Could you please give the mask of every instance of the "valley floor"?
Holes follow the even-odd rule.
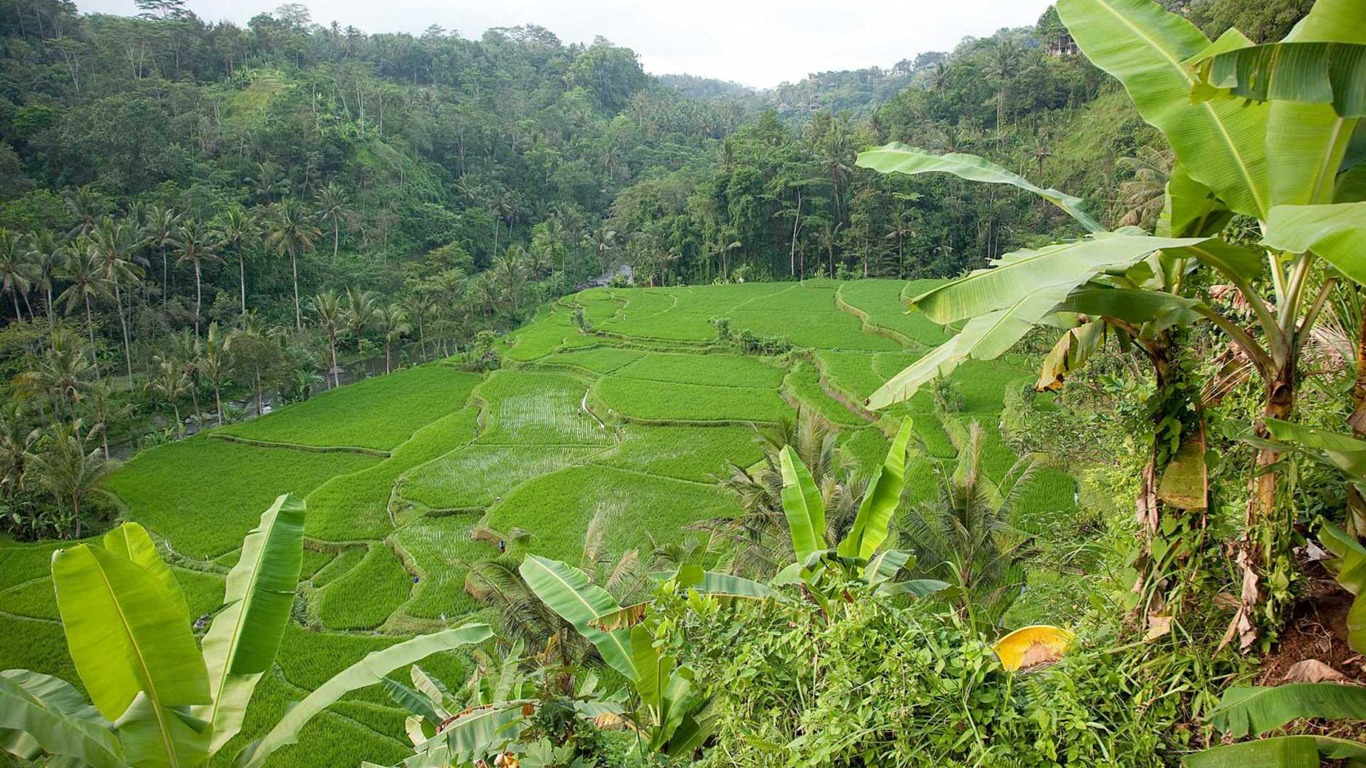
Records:
[[[533,322],[502,340],[503,369],[481,376],[438,363],[363,381],[254,420],[146,451],[123,466],[106,484],[134,519],[165,540],[193,614],[215,612],[241,539],[276,495],[289,492],[308,500],[305,606],[284,640],[276,672],[258,690],[243,739],[250,739],[291,701],[366,653],[413,634],[461,623],[481,608],[463,589],[468,564],[498,555],[498,542],[529,534],[532,552],[572,562],[580,560],[587,522],[599,513],[613,516],[605,546],[615,552],[684,540],[696,522],[737,514],[739,501],[715,481],[732,464],[747,466],[762,458],[752,427],[812,410],[840,428],[840,449],[852,464],[879,462],[900,419],[912,417],[925,448],[910,476],[913,498],[935,493],[932,461],[954,456],[956,442],[970,421],[980,421],[987,434],[983,466],[997,480],[1018,460],[1000,431],[1008,390],[1027,384],[1030,372],[1019,359],[964,365],[952,378],[963,397],[962,408],[938,415],[928,392],[886,413],[868,413],[858,404],[892,375],[946,338],[940,328],[904,308],[904,298],[921,287],[897,281],[814,282],[586,291],[546,307]],[[47,565],[55,545],[0,545],[0,668],[29,668],[74,680],[57,617]],[[301,768],[395,762],[411,752],[403,736],[403,712],[373,688],[337,705],[305,729],[301,744],[279,754],[276,764]],[[1077,483],[1063,471],[1046,468],[1037,473],[1017,525],[1047,545],[1049,536],[1077,536]],[[1012,624],[1066,619],[1048,615],[1079,599],[1086,563],[1052,556],[1031,571],[1032,590],[1014,608]],[[743,356],[716,342],[714,318],[763,337],[790,337],[796,351],[781,358]],[[447,681],[462,678],[459,658],[426,664]],[[575,326],[575,311],[581,311],[590,334]]]

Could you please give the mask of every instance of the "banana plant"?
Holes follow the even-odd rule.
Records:
[[[291,610],[302,564],[304,503],[281,495],[244,540],[241,556],[227,578],[223,608],[215,617],[200,649],[195,640],[187,605],[175,577],[145,528],[128,522],[103,537],[102,546],[83,544],[53,553],[52,571],[58,606],[71,658],[91,700],[88,704],[70,683],[24,669],[0,672],[0,746],[25,761],[47,756],[98,767],[181,768],[206,765],[240,730],[256,683],[273,665]],[[306,721],[346,693],[374,682],[395,668],[437,652],[485,639],[492,633],[484,625],[473,625],[405,642],[373,654],[337,676],[290,710],[263,740],[249,745],[237,758],[242,768],[256,768],[279,747],[292,743]]]
[[[796,559],[775,577],[774,585],[802,583],[815,599],[823,603],[828,600],[826,585],[839,589],[849,578],[860,578],[882,596],[906,595],[923,596],[948,588],[947,583],[927,579],[895,581],[896,575],[914,565],[910,553],[895,550],[879,551],[886,540],[891,519],[901,501],[913,430],[913,422],[907,418],[901,425],[882,464],[875,469],[850,530],[833,549],[826,541],[826,517],[823,497],[809,470],[788,445],[779,453],[783,483],[781,498]]]
[[[554,655],[554,647],[531,659],[523,659],[521,643],[514,644],[497,664],[489,657],[476,654],[481,667],[460,692],[452,693],[440,680],[416,666],[411,668],[412,687],[387,679],[382,683],[393,700],[409,712],[407,730],[416,754],[399,764],[405,768],[442,768],[468,765],[506,753],[522,753],[532,746],[521,740],[536,719],[558,721],[557,734],[547,734],[555,747],[571,747],[576,720],[594,724],[618,717],[624,710],[620,703],[604,697],[593,674],[579,676],[546,664]],[[522,665],[530,661],[540,665],[530,675],[522,671]]]
[[[1366,688],[1336,683],[1301,683],[1270,687],[1236,687],[1229,689],[1209,715],[1210,722],[1225,735],[1235,738],[1263,735],[1299,719],[1348,720],[1366,720]],[[1187,757],[1184,762],[1187,768],[1246,768],[1251,765],[1269,768],[1318,768],[1324,760],[1340,760],[1351,766],[1366,766],[1366,744],[1346,739],[1317,735],[1286,735],[1214,747]]]
[[[1081,240],[1007,255],[993,265],[915,298],[912,303],[940,324],[966,323],[955,337],[888,382],[868,403],[877,408],[910,397],[918,387],[968,358],[991,359],[1009,350],[1030,328],[1043,324],[1075,325],[1079,314],[1095,314],[1117,329],[1155,322],[1162,312],[1191,311],[1217,328],[1255,368],[1263,383],[1263,418],[1285,418],[1294,408],[1300,353],[1340,277],[1366,279],[1357,257],[1366,220],[1359,185],[1341,184],[1366,161],[1358,118],[1335,111],[1336,98],[1276,100],[1282,91],[1267,89],[1267,102],[1249,102],[1233,93],[1227,72],[1253,43],[1235,30],[1212,42],[1189,21],[1149,0],[1059,0],[1057,12],[1086,57],[1122,83],[1144,119],[1162,132],[1177,156],[1156,238],[1129,230],[1101,234],[1070,209],[1076,205],[984,161],[971,171],[928,160],[926,153],[895,144],[860,156],[859,165],[883,172],[941,172],[1033,190],[1074,216],[1091,234]],[[1275,452],[1263,451],[1256,457],[1257,485],[1249,501],[1246,533],[1239,543],[1237,559],[1244,575],[1239,608],[1228,635],[1246,649],[1258,639],[1257,619],[1274,617],[1264,582],[1275,555],[1284,545],[1284,521],[1278,521]],[[1366,44],[1356,0],[1320,0],[1284,42]],[[1242,294],[1255,317],[1255,333],[1237,318],[1187,293],[1184,277],[1195,267],[1211,270]],[[1236,213],[1258,219],[1265,241],[1257,248],[1240,247],[1217,237]],[[1317,71],[1333,91],[1361,87],[1359,73]],[[1076,333],[1054,359],[1073,364],[1086,348]],[[1269,274],[1270,295],[1257,286]],[[1302,80],[1315,70],[1301,67]]]

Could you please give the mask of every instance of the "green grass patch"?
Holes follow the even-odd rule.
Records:
[[[413,580],[395,554],[386,544],[373,544],[361,562],[344,575],[329,584],[322,594],[318,604],[320,616],[325,626],[331,629],[373,629],[383,624],[398,607],[408,599]]]
[[[537,361],[537,364],[569,366],[602,375],[610,374],[638,360],[646,354],[640,351],[609,347],[598,347],[586,349],[568,351],[550,355]]]
[[[167,538],[178,554],[210,559],[238,547],[243,537],[259,522],[259,517],[280,494],[289,493],[302,498],[330,478],[371,467],[380,461],[377,457],[345,453],[322,453],[239,444],[203,435],[159,446],[137,455],[109,477],[104,486],[118,495],[128,506],[128,516]]]
[[[481,443],[560,445],[610,445],[613,441],[612,435],[590,414],[583,409],[582,401],[588,387],[584,381],[565,374],[503,370],[494,372],[475,392],[487,403],[484,413],[484,427],[479,438]]]
[[[776,389],[763,389],[751,387],[710,386],[610,377],[598,382],[594,387],[595,397],[613,413],[639,420],[659,422],[724,422],[728,421],[775,422],[790,410]]]
[[[583,463],[604,449],[597,447],[473,444],[413,469],[403,478],[399,492],[404,499],[437,510],[477,509],[486,507],[521,483],[541,475],[575,464]]]
[[[404,613],[421,618],[454,620],[477,609],[479,605],[464,592],[465,564],[496,556],[498,550],[488,542],[472,540],[473,517],[461,515],[425,516],[408,524],[394,535],[400,545],[409,553],[420,572],[420,579],[410,599],[402,608]]]
[[[867,426],[869,422],[849,409],[829,395],[821,386],[819,370],[809,360],[801,359],[795,365],[785,380],[785,387],[802,405],[803,409],[812,411],[834,425],[855,428]]]
[[[665,382],[713,386],[779,388],[784,377],[785,370],[761,358],[721,354],[699,354],[695,355],[664,353],[648,354],[616,372],[616,377]]]
[[[861,280],[843,283],[838,294],[845,303],[867,315],[867,322],[871,325],[891,331],[919,344],[932,348],[944,343],[949,337],[941,327],[931,321],[917,310],[909,310],[902,297],[906,283],[895,280]]]
[[[862,321],[852,315],[837,311],[755,311],[744,309],[730,314],[733,331],[748,330],[759,336],[790,338],[794,345],[802,348],[871,351],[892,351],[901,349],[901,345],[887,338],[862,331]]]
[[[622,469],[700,482],[710,482],[715,476],[725,476],[728,462],[748,467],[762,458],[762,451],[757,442],[755,430],[747,426],[692,427],[674,426],[648,426],[629,424],[624,428],[625,440],[621,445],[595,462]]]
[[[333,478],[308,496],[309,511],[306,520],[306,533],[315,538],[331,541],[377,540],[387,535],[393,529],[387,512],[392,488],[402,474],[412,468],[443,455],[474,439],[477,431],[478,410],[467,408],[442,418],[418,431],[410,440],[394,450],[389,458],[361,471]]]
[[[388,451],[410,438],[416,430],[464,407],[472,389],[481,381],[478,376],[439,365],[427,365],[373,378],[325,392],[302,403],[282,408],[263,417],[224,428],[221,433],[246,439],[314,446],[349,446]]]
[[[738,502],[732,494],[713,486],[597,466],[569,468],[537,479],[518,488],[488,512],[489,525],[498,530],[522,529],[532,534],[531,548],[539,554],[576,563],[581,555],[586,524],[600,511],[615,516],[619,522],[608,527],[606,546],[614,553],[648,546],[651,534],[660,542],[676,542],[686,538],[685,526],[700,520],[733,516],[738,513]]]
[[[345,548],[323,567],[318,570],[311,579],[313,586],[320,589],[349,572],[362,561],[368,552],[368,548],[363,546],[354,546]]]

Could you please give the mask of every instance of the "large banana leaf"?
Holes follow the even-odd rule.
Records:
[[[605,662],[629,679],[634,677],[635,671],[631,660],[630,639],[629,630],[619,629],[609,632],[596,628],[592,623],[622,609],[607,591],[591,583],[587,575],[581,571],[561,562],[528,555],[520,566],[520,573],[527,584],[542,602],[572,625],[577,632],[594,644]]]
[[[910,418],[904,420],[892,443],[884,464],[874,470],[850,530],[838,547],[840,557],[869,560],[886,539],[891,518],[901,501],[908,455],[908,448],[914,427]]]
[[[969,359],[989,360],[1005,353],[1046,317],[1052,314],[1071,290],[1071,286],[1061,285],[1037,291],[1022,297],[1015,303],[1002,309],[975,317],[967,322],[960,333],[927,354],[889,380],[866,401],[866,407],[876,410],[911,398],[920,387],[940,376],[947,376],[963,361]]]
[[[783,483],[781,498],[797,560],[803,562],[811,553],[827,549],[825,541],[826,516],[822,497],[809,470],[795,454],[789,445],[780,451],[780,466]]]
[[[1354,480],[1366,479],[1366,442],[1347,435],[1276,419],[1266,419],[1265,424],[1270,435],[1275,439],[1304,450],[1320,461],[1335,467]]]
[[[25,670],[0,671],[0,748],[25,760],[34,761],[46,755],[72,759],[92,768],[123,768],[122,748],[111,731],[111,725],[68,683],[57,678]]]
[[[1192,325],[1202,318],[1195,308],[1201,305],[1199,301],[1164,292],[1124,288],[1088,287],[1073,292],[1060,307],[1060,311],[1072,312],[1097,317],[1108,317],[1141,326],[1151,323],[1156,331],[1179,325]]]
[[[417,748],[417,753],[400,764],[405,768],[444,768],[469,764],[517,738],[525,726],[523,708],[533,702],[518,700],[477,707],[455,715],[441,732]]]
[[[1106,230],[1082,209],[1083,200],[1052,189],[1040,188],[1021,176],[978,156],[959,153],[939,155],[895,142],[883,147],[859,153],[857,166],[871,169],[883,174],[898,173],[913,175],[928,173],[947,173],[971,181],[1009,185],[1036,194],[1066,212],[1088,231],[1096,234]]]
[[[165,584],[151,571],[118,554],[85,544],[53,553],[52,570],[58,605],[72,660],[96,708],[110,721],[120,717],[139,693],[145,691],[160,716],[164,708],[209,703],[209,688],[204,664],[186,616]]]
[[[208,671],[213,703],[196,713],[213,724],[212,749],[216,751],[239,731],[254,689],[261,676],[273,664],[292,609],[302,564],[302,550],[305,504],[284,494],[262,515],[259,524],[246,537],[237,563],[227,577],[224,601],[226,607],[214,620],[203,641],[203,652]]]
[[[1215,747],[1186,757],[1183,763],[1187,768],[1320,768],[1323,759],[1344,760],[1353,768],[1366,767],[1366,745],[1343,739],[1303,735],[1282,737]]]
[[[1233,211],[1261,218],[1270,207],[1270,185],[1266,165],[1266,128],[1269,109],[1265,104],[1244,105],[1227,99],[1194,104],[1190,95],[1199,81],[1185,62],[1251,45],[1249,40],[1232,31],[1217,43],[1212,44],[1189,20],[1167,11],[1152,0],[1059,0],[1056,7],[1062,21],[1090,61],[1122,82],[1145,121],[1162,131],[1191,178],[1209,188]]]
[[[179,611],[188,618],[188,609],[178,580],[158,551],[154,542],[142,526],[133,522],[128,522],[111,531],[104,536],[102,542],[105,549],[123,556],[152,573],[167,589],[171,593]]]
[[[1037,391],[1056,391],[1060,389],[1067,377],[1072,371],[1080,369],[1094,353],[1101,349],[1105,339],[1106,323],[1099,321],[1085,323],[1076,328],[1067,330],[1059,339],[1041,365],[1040,376],[1035,385]]]
[[[1356,537],[1329,523],[1324,523],[1319,532],[1319,538],[1324,547],[1335,556],[1335,560],[1329,564],[1335,572],[1334,576],[1341,586],[1353,594],[1359,596],[1366,593],[1366,547],[1362,546]]]
[[[208,762],[211,727],[208,722],[193,716],[183,707],[155,707],[146,693],[140,693],[124,714],[115,724],[127,763],[134,768],[190,768],[204,765]]]
[[[1182,163],[1178,161],[1173,166],[1167,185],[1164,207],[1155,231],[1158,237],[1191,237],[1212,236],[1223,230],[1232,219],[1233,214],[1222,201],[1218,199],[1208,187],[1192,179]]]
[[[1366,47],[1358,43],[1336,42],[1282,42],[1243,48],[1213,56],[1199,63],[1198,74],[1214,91],[1200,89],[1199,96],[1208,99],[1220,94],[1255,101],[1281,100],[1302,103],[1331,105],[1338,116],[1349,118],[1366,117],[1366,89],[1361,86],[1366,80]],[[1321,0],[1314,13],[1325,14],[1334,3]],[[1339,0],[1338,6],[1345,9],[1345,4]]]
[[[1126,269],[1156,251],[1196,246],[1206,242],[1206,238],[1161,238],[1128,234],[1106,234],[1078,241],[1047,246],[1036,250],[1023,250],[1004,255],[990,268],[976,271],[918,296],[911,302],[934,322],[944,325],[1000,310],[1037,291],[1061,287],[1069,291],[1087,282],[1103,272]]]
[[[1361,284],[1366,284],[1366,260],[1361,255],[1366,252],[1366,202],[1328,205],[1280,206],[1273,209],[1268,217],[1264,240],[1269,247],[1293,253],[1313,252],[1326,260],[1349,278]]]
[[[240,768],[259,768],[277,749],[297,742],[299,732],[313,717],[349,692],[377,683],[396,669],[415,663],[436,653],[483,642],[493,637],[491,629],[484,624],[470,624],[461,627],[418,637],[370,654],[324,683],[304,699],[292,706],[264,738],[248,746],[238,755],[237,764]]]
[[[1236,738],[1265,734],[1297,719],[1341,719],[1366,720],[1366,687],[1333,683],[1298,683],[1271,687],[1233,687],[1226,692],[1220,702],[1210,713],[1208,719],[1221,731]]]

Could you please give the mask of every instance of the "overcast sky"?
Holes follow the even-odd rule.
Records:
[[[686,73],[735,81],[757,87],[770,87],[785,81],[798,81],[811,72],[891,65],[923,51],[952,49],[964,36],[989,36],[1001,27],[1034,24],[1051,0],[713,0],[386,0],[313,0],[306,2],[316,23],[353,25],[366,32],[421,31],[434,23],[467,37],[478,37],[486,28],[534,24],[548,28],[566,42],[590,42],[598,35],[637,51],[646,70],[654,74]],[[189,7],[203,19],[243,23],[258,13],[276,8],[281,0],[188,0]],[[133,14],[134,0],[76,0],[82,11]]]

